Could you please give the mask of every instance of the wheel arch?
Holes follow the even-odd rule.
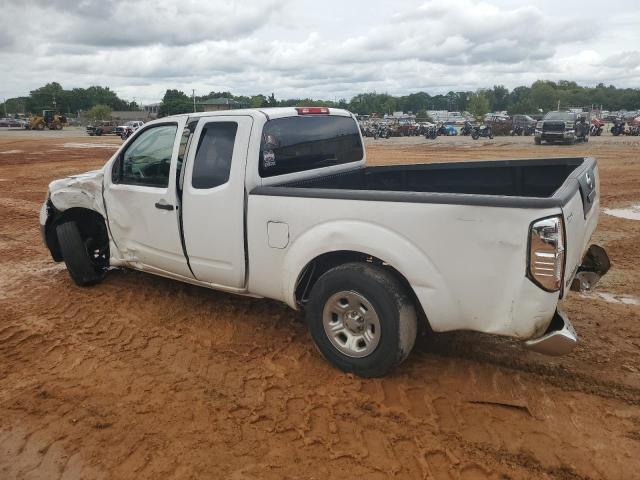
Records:
[[[303,308],[314,285],[323,274],[335,267],[354,262],[369,263],[383,268],[392,274],[400,283],[412,300],[417,313],[422,325],[428,325],[428,318],[424,309],[413,288],[405,276],[396,268],[392,265],[377,257],[361,251],[349,250],[332,250],[319,255],[310,260],[301,270],[296,279],[293,293],[295,302],[297,306]]]
[[[322,271],[348,261],[370,261],[389,269],[401,282],[416,302],[416,310],[424,313],[427,318],[437,303],[451,304],[451,293],[445,280],[435,264],[423,250],[408,238],[384,226],[361,220],[337,220],[316,225],[295,238],[288,248],[283,265],[283,300],[293,308],[299,308],[304,305],[304,290],[309,291],[314,280],[312,273],[309,286],[305,286],[311,268]],[[429,235],[428,228],[423,233]]]
[[[56,232],[56,227],[62,223],[70,221],[76,221],[82,236],[93,234],[105,235],[105,241],[109,241],[107,226],[105,218],[97,211],[82,207],[75,207],[60,211],[56,209],[50,201],[48,207],[50,213],[45,226],[44,232],[45,242],[54,260],[58,262],[62,261],[63,257]]]

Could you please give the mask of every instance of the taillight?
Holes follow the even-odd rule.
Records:
[[[565,248],[565,235],[563,222],[561,216],[555,216],[535,221],[530,227],[528,272],[531,279],[543,289],[549,291],[557,291],[561,288],[564,270]]]
[[[313,114],[329,114],[329,108],[325,107],[295,107],[296,111],[297,111],[298,115]]]

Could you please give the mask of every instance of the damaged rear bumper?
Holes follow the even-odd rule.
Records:
[[[558,308],[555,313],[547,329],[542,336],[524,342],[525,347],[539,353],[556,356],[570,353],[578,343],[578,337],[572,325],[564,312]],[[572,291],[580,291],[591,290],[603,276],[607,273],[611,266],[610,260],[605,250],[597,245],[591,245],[583,258],[582,263],[575,271],[575,276],[567,282],[567,287],[570,283]]]
[[[578,341],[578,337],[572,325],[562,310],[556,310],[553,318],[544,334],[538,338],[530,340],[524,342],[526,348],[543,354],[556,356],[568,354],[574,349]]]

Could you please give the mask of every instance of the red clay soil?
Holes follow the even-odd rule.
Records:
[[[50,180],[101,166],[114,150],[81,144],[120,143],[114,138],[91,139],[66,133],[38,137],[39,132],[0,135],[0,479],[354,479],[414,478],[437,479],[640,479],[640,305],[633,304],[640,296],[640,222],[602,215],[594,241],[606,247],[615,265],[595,291],[612,296],[570,294],[564,305],[582,340],[576,350],[566,357],[552,358],[525,351],[516,341],[471,333],[438,334],[420,338],[411,357],[388,378],[364,380],[335,371],[315,351],[300,314],[275,301],[242,298],[132,271],[114,270],[101,285],[83,289],[72,284],[63,264],[54,263],[40,241],[38,211]],[[600,165],[604,208],[621,208],[640,203],[640,141],[605,136],[574,147],[535,147],[530,137],[476,142],[467,138],[377,140],[367,144],[371,164],[477,159],[595,155]]]

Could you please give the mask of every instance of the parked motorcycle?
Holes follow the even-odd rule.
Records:
[[[438,128],[435,126],[430,126],[426,127],[424,135],[426,139],[430,139],[434,140],[437,138],[438,134]]]
[[[605,122],[597,118],[594,118],[591,122],[589,132],[591,136],[600,136],[602,133]]]
[[[460,131],[460,135],[467,136],[471,135],[473,131],[473,126],[470,121],[465,121],[463,126]]]
[[[381,138],[387,139],[391,137],[391,132],[390,128],[385,125],[380,125],[374,133],[374,139]]]
[[[120,136],[122,140],[126,140],[127,139],[133,134],[134,130],[130,128],[125,128],[122,132]]]
[[[493,134],[492,127],[489,125],[481,125],[475,127],[471,135],[474,140],[476,140],[480,137],[485,137],[491,139],[493,139]]]
[[[620,119],[615,119],[614,124],[611,128],[611,132],[613,136],[618,136],[625,133],[625,126],[626,122]]]

